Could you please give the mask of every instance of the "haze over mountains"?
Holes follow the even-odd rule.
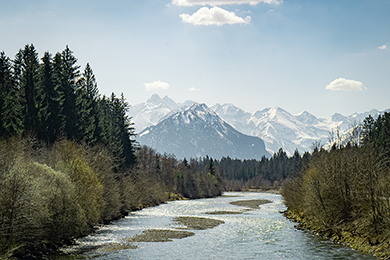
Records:
[[[163,134],[173,130],[171,129],[174,119],[169,117],[175,115],[176,119],[176,124],[187,122],[187,125],[182,130],[186,129],[187,134],[179,137],[175,140],[171,140],[171,144],[158,144],[165,146],[165,149],[173,149],[172,146],[181,146],[179,140],[194,138],[202,135],[198,128],[191,124],[200,119],[194,112],[202,110],[211,117],[218,116],[232,126],[236,130],[242,134],[261,138],[264,141],[266,150],[272,154],[282,148],[291,156],[297,148],[300,153],[307,151],[311,151],[313,143],[319,141],[323,144],[327,143],[329,136],[329,132],[338,128],[341,133],[349,129],[353,126],[361,122],[369,115],[375,117],[384,111],[373,110],[362,113],[356,113],[349,116],[345,116],[337,113],[329,117],[323,118],[319,118],[306,111],[293,115],[279,107],[270,108],[270,107],[250,113],[243,110],[231,104],[216,104],[208,108],[205,104],[197,104],[193,110],[187,110],[196,102],[188,100],[182,103],[176,103],[167,96],[160,98],[156,93],[144,103],[137,104],[129,108],[129,115],[133,117],[133,121],[135,124],[136,132],[139,133],[138,140],[141,145],[146,144],[157,149],[160,153],[163,147],[159,147],[156,142],[151,146],[151,141],[147,139],[144,129],[162,122],[157,128],[154,127],[148,131],[153,133],[153,139],[157,142],[157,140],[162,138]],[[224,133],[229,127],[215,118],[212,120],[202,122],[204,128],[214,127],[214,132]],[[221,149],[221,144],[215,145],[215,150]],[[239,152],[236,156],[240,159],[244,152]],[[248,159],[252,158],[261,159],[258,157],[243,157]],[[211,132],[207,132],[210,136],[214,136]],[[385,110],[389,113],[390,109]],[[169,120],[163,123],[165,119]],[[214,125],[210,123],[214,121]],[[198,149],[201,149],[198,144]],[[210,110],[216,114],[211,113]],[[178,153],[176,156],[180,157]]]

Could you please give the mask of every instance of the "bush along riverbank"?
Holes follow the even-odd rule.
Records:
[[[328,150],[317,148],[313,151],[312,158],[305,166],[303,171],[285,181],[282,188],[282,194],[288,209],[285,213],[285,216],[299,223],[298,228],[310,230],[314,233],[349,246],[366,253],[374,255],[382,259],[388,259],[390,255],[390,139],[390,114],[386,113],[374,120],[370,117],[366,118],[362,126],[353,134],[343,139],[341,137],[335,138],[333,146]]]
[[[97,225],[121,218],[131,211],[157,205],[171,199],[191,198],[217,196],[222,193],[222,180],[215,171],[212,176],[207,169],[200,171],[195,160],[190,163],[180,162],[169,156],[162,156],[146,146],[136,150],[137,163],[132,167],[122,172],[115,171],[115,158],[104,146],[88,146],[65,140],[57,142],[51,146],[47,146],[34,139],[15,138],[0,140],[0,221],[0,259],[36,259],[63,245],[71,243],[77,238],[91,233]]]
[[[0,51],[0,259],[18,258],[33,259],[42,257],[45,253],[65,244],[71,243],[75,238],[89,234],[97,225],[121,218],[130,211],[160,204],[170,199],[210,197],[222,194],[222,174],[215,168],[213,159],[209,158],[187,161],[179,161],[170,155],[161,155],[147,147],[138,147],[135,140],[135,129],[127,113],[129,105],[122,94],[119,98],[113,93],[109,96],[99,94],[96,78],[89,63],[81,72],[76,58],[67,45],[64,50],[53,55],[46,51],[40,60],[34,45],[30,44],[19,50],[12,60]]]

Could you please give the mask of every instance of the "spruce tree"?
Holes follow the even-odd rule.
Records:
[[[74,139],[77,138],[77,129],[78,121],[76,109],[76,83],[80,75],[79,68],[80,66],[76,65],[77,59],[67,45],[65,49],[61,54],[61,69],[59,77],[60,84],[59,89],[63,95],[62,104],[62,122],[61,127],[63,130],[65,136],[70,139]]]
[[[39,66],[38,55],[36,51],[34,46],[32,45],[25,45],[24,49],[19,51],[16,58],[17,62],[18,70],[20,69],[20,88],[22,89],[24,108],[25,117],[24,118],[24,127],[26,132],[37,133],[39,124],[38,112],[37,107],[37,102],[38,94],[37,96],[38,72]],[[19,75],[17,75],[17,79],[19,79]]]
[[[53,143],[56,139],[59,133],[60,129],[60,99],[61,97],[58,88],[59,86],[55,84],[54,77],[54,72],[52,58],[50,52],[45,52],[42,58],[42,63],[40,67],[39,88],[39,97],[40,95],[39,111],[38,112],[40,124],[38,136],[41,140],[45,140],[48,142]]]
[[[95,76],[88,62],[82,76],[78,82],[77,95],[77,104],[78,120],[78,131],[81,140],[85,141],[89,145],[96,143],[97,139],[97,100],[99,96]]]
[[[4,137],[8,137],[15,134],[17,135],[21,135],[23,131],[23,126],[22,107],[20,101],[20,89],[16,86],[15,81],[12,74],[12,66],[9,58],[7,58],[3,51],[0,55],[0,115],[1,119],[0,128],[0,136]]]

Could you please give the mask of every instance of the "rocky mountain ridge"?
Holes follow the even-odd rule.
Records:
[[[229,156],[232,158],[247,159],[255,159],[260,160],[262,156],[270,157],[270,154],[266,151],[264,142],[261,138],[242,134],[223,120],[212,110],[204,104],[193,103],[193,105],[181,111],[174,113],[162,120],[156,125],[148,127],[139,133],[137,141],[142,145],[147,145],[154,148],[159,152],[173,154],[179,158],[195,158],[209,156],[218,159]]]
[[[232,104],[216,104],[210,107],[217,115],[241,133],[252,136],[258,137],[264,140],[267,149],[271,154],[277,152],[281,147],[291,156],[296,149],[301,153],[312,150],[312,143],[320,141],[323,145],[328,142],[330,131],[338,129],[342,133],[354,126],[360,123],[369,115],[375,117],[384,112],[375,109],[362,113],[355,113],[349,116],[345,116],[337,113],[329,117],[318,117],[306,111],[294,115],[279,107],[270,107],[250,113],[243,110]],[[144,103],[130,106],[129,113],[133,118],[137,133],[148,127],[156,124],[175,113],[185,110],[196,102],[188,100],[182,103],[176,103],[167,96],[160,98],[156,93]],[[390,108],[384,111],[390,111]]]

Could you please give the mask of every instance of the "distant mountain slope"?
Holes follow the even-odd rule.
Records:
[[[324,145],[328,142],[329,132],[338,128],[341,133],[360,123],[369,115],[376,117],[380,114],[386,111],[390,111],[390,109],[381,112],[375,109],[360,114],[356,113],[350,116],[344,116],[338,113],[326,118],[318,118],[306,111],[293,115],[279,107],[267,108],[255,112],[251,114],[240,109],[231,104],[227,104],[221,105],[217,104],[210,107],[224,120],[240,131],[246,134],[259,137],[263,139],[269,152],[276,153],[281,147],[291,156],[296,148],[300,152],[311,151],[313,143],[319,141]]]
[[[376,117],[385,111],[390,112],[390,108],[384,111],[379,111],[375,109],[362,113],[356,113],[347,117],[336,112],[333,116],[323,118],[313,115],[306,111],[293,115],[279,107],[267,108],[250,113],[243,110],[231,104],[216,104],[210,107],[217,115],[241,133],[248,135],[259,137],[264,140],[267,150],[271,153],[276,153],[281,147],[291,156],[296,149],[301,153],[312,150],[312,144],[319,141],[324,145],[328,142],[329,132],[338,128],[343,133],[355,125],[360,123],[369,115]],[[137,132],[140,132],[147,127],[152,126],[176,113],[184,110],[192,105],[195,101],[186,101],[182,103],[176,103],[168,97],[161,98],[155,94],[146,102],[130,107],[129,115],[133,117]]]
[[[167,115],[181,110],[182,106],[188,107],[194,103],[193,101],[187,101],[182,104],[175,102],[167,96],[161,98],[157,94],[153,94],[145,103],[142,103],[131,106],[129,108],[128,114],[133,117],[133,122],[135,123],[136,131],[139,132],[149,126],[157,124],[159,121]]]
[[[137,141],[142,145],[147,145],[154,148],[161,153],[165,152],[174,154],[179,158],[189,157],[196,158],[200,156],[208,156],[219,159],[224,156],[230,156],[231,158],[248,159],[259,159],[263,156],[269,157],[270,155],[266,150],[263,140],[259,138],[242,134],[220,118],[216,113],[203,104],[194,103],[191,107],[167,117],[156,125],[148,127],[139,133]]]

